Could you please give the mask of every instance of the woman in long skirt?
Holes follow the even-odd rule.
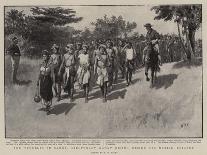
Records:
[[[107,67],[109,66],[109,62],[107,53],[105,45],[100,45],[99,48],[100,53],[96,56],[95,60],[94,69],[94,73],[98,75],[97,82],[97,83],[99,86],[100,87],[103,99],[103,102],[106,102],[107,101],[106,97],[107,93],[107,84],[109,80]]]
[[[55,80],[54,72],[52,63],[51,63],[50,59],[50,55],[48,51],[44,50],[43,53],[43,61],[40,67],[40,72],[38,80],[38,83],[37,83],[39,87],[41,99],[42,105],[44,105],[46,109],[47,114],[51,113],[50,112],[51,107],[52,103],[53,93],[52,91],[53,83]]]
[[[88,100],[89,87],[90,73],[90,64],[88,51],[88,47],[87,45],[83,45],[83,53],[82,53],[78,56],[79,60],[79,67],[77,73],[79,85],[81,85],[82,86],[84,90],[85,101],[87,104]]]

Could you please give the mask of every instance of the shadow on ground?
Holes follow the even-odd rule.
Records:
[[[60,114],[65,113],[66,116],[72,108],[77,104],[75,103],[62,103],[54,106],[53,107],[50,113],[51,114],[59,115]],[[41,109],[38,110],[40,111],[46,111],[46,109],[45,108],[41,108]]]
[[[22,86],[24,85],[28,85],[33,81],[29,80],[18,80],[16,83],[16,84]]]
[[[164,75],[158,76],[154,84],[153,83],[153,88],[159,89],[160,88],[164,87],[166,89],[170,87],[173,83],[176,78],[177,80],[178,75],[176,74],[167,74],[169,75]]]
[[[28,62],[27,64],[21,63],[20,63],[17,73],[17,78],[18,80],[16,84],[21,86],[26,85],[28,85],[33,81],[29,80],[34,77],[34,75],[36,76],[34,71],[37,67],[36,68],[37,64],[29,64],[29,60],[30,61],[28,58]],[[5,86],[9,86],[12,85],[11,76],[12,78],[12,69],[10,57],[5,57],[5,66],[4,71]]]
[[[118,98],[124,99],[125,97],[125,95],[127,91],[128,90],[124,89],[122,90],[118,90],[108,95],[107,100],[108,100],[112,101],[110,100],[120,99]]]
[[[108,100],[112,101],[110,100],[120,99],[118,98],[124,99],[125,97],[125,95],[127,91],[127,89],[124,89],[127,87],[126,82],[122,82],[125,80],[122,79],[118,81],[114,87],[113,90],[112,90],[108,93],[107,100]],[[99,89],[93,93],[89,95],[89,100],[91,100],[95,99],[100,98],[102,97],[100,89]],[[132,80],[132,85],[136,83],[141,81],[141,79],[136,79]]]
[[[190,61],[192,62],[186,61],[182,61],[177,63],[172,67],[175,69],[181,68],[184,67],[188,68],[201,66],[202,64],[202,58],[195,58],[197,59]]]

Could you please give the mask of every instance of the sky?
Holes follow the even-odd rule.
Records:
[[[153,20],[156,15],[153,10],[152,12],[151,9],[152,5],[148,6],[147,5],[143,6],[61,6],[64,8],[70,8],[75,10],[78,17],[83,17],[83,20],[77,23],[68,24],[76,29],[83,30],[87,27],[91,30],[93,30],[93,25],[92,27],[91,22],[95,22],[97,18],[103,18],[104,15],[107,15],[109,17],[113,16],[111,15],[120,16],[120,15],[127,21],[132,22],[136,22],[137,26],[134,30],[134,32],[138,32],[140,34],[146,34],[146,31],[143,25],[146,23],[151,23],[153,26],[153,28],[162,34],[173,33],[177,34],[177,24],[172,21],[166,22],[162,20]],[[15,9],[20,10],[24,10],[25,15],[26,14],[31,14],[30,9],[30,7],[15,7]],[[199,29],[196,33],[196,38],[201,38],[201,29]],[[6,12],[10,10],[12,8],[5,8]]]

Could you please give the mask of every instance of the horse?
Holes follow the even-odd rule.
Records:
[[[148,43],[148,46],[146,52],[147,52],[145,58],[145,70],[146,80],[149,81],[150,81],[150,77],[149,79],[148,74],[149,68],[151,71],[151,85],[152,87],[155,82],[156,77],[156,73],[160,71],[159,63],[158,54],[158,50],[157,52],[152,43]]]

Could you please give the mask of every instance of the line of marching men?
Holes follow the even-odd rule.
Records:
[[[47,113],[50,113],[51,107],[52,106],[53,90],[54,90],[57,101],[61,101],[61,96],[62,88],[69,95],[71,102],[74,100],[74,85],[77,81],[79,88],[84,90],[85,102],[88,102],[89,88],[90,85],[94,85],[95,81],[99,85],[102,96],[103,102],[107,102],[107,92],[111,91],[113,90],[113,86],[117,81],[118,77],[118,73],[121,72],[121,78],[126,78],[126,85],[129,86],[132,82],[132,73],[134,69],[135,52],[131,43],[120,40],[119,41],[117,46],[109,39],[104,42],[98,41],[94,43],[93,47],[89,46],[85,44],[78,43],[74,44],[69,44],[65,47],[66,53],[62,56],[60,53],[60,48],[55,44],[52,46],[51,51],[43,50],[42,55],[43,60],[40,66],[40,72],[38,77],[37,86],[37,95],[35,96],[35,100],[41,100],[42,103],[46,108]]]

